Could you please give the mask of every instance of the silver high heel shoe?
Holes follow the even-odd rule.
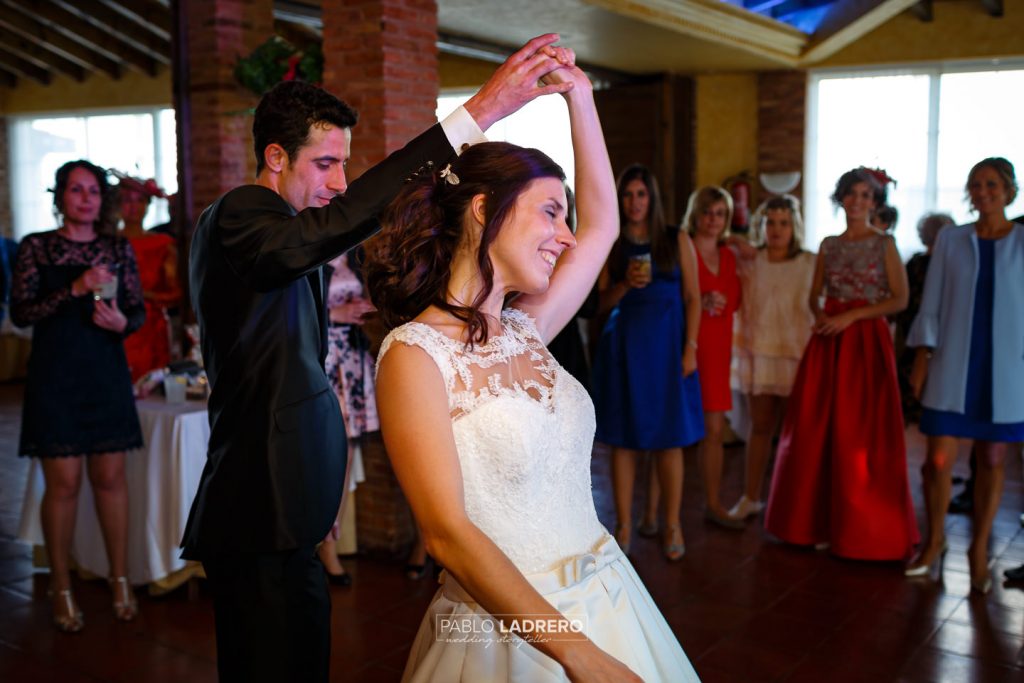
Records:
[[[115,616],[118,620],[128,622],[134,620],[138,613],[138,604],[130,584],[125,576],[107,578],[108,582],[114,595],[114,600],[112,604]]]
[[[56,592],[48,591],[48,594],[55,604],[63,603],[61,606],[66,609],[66,614],[54,614],[53,619],[54,626],[60,631],[64,633],[79,633],[84,627],[84,615],[74,599],[71,589],[64,589]]]

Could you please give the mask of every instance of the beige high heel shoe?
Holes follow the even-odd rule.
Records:
[[[64,589],[57,591],[47,591],[55,607],[60,607],[66,611],[62,614],[54,613],[53,622],[58,631],[65,633],[79,633],[84,627],[84,615],[74,599],[71,589]]]
[[[138,613],[138,604],[130,584],[125,576],[107,578],[115,599],[112,604],[115,616],[118,620],[127,622],[135,619]]]

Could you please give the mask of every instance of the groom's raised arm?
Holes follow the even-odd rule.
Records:
[[[257,290],[270,290],[287,284],[371,236],[379,229],[378,215],[397,193],[406,179],[429,163],[442,166],[451,156],[468,146],[484,140],[483,131],[537,97],[569,90],[572,83],[541,85],[538,79],[563,66],[544,50],[558,39],[558,34],[547,34],[533,39],[508,58],[474,96],[445,120],[433,126],[360,176],[343,195],[338,195],[325,207],[304,209],[294,214],[283,200],[276,211],[250,203],[251,199],[238,201],[229,192],[220,208],[219,225],[221,243],[235,272]]]

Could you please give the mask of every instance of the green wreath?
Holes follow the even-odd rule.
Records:
[[[319,85],[322,81],[323,65],[323,54],[319,44],[312,44],[301,50],[276,34],[257,47],[246,57],[240,57],[236,65],[234,73],[236,80],[243,86],[260,97],[278,83],[283,81],[298,80]]]

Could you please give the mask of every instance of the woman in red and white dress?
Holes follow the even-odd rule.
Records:
[[[764,527],[785,542],[831,548],[833,554],[848,558],[872,560],[899,560],[908,558],[919,538],[908,484],[903,422],[892,340],[885,317],[904,309],[907,303],[906,275],[893,239],[869,225],[873,210],[886,202],[887,175],[861,167],[842,174],[831,199],[846,212],[846,231],[821,242],[809,303],[816,319],[813,335],[802,358],[783,423]],[[824,309],[818,304],[824,294]]]

